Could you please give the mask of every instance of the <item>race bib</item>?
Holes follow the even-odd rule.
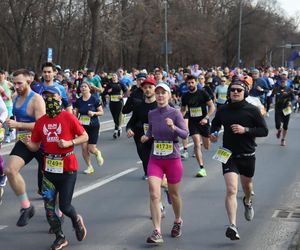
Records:
[[[292,113],[292,108],[289,106],[284,109],[283,110],[283,114],[286,116]]]
[[[31,132],[29,131],[23,130],[25,131],[18,131],[17,134],[17,140],[24,140],[27,136],[31,137]]]
[[[153,154],[157,156],[165,156],[169,155],[173,153],[173,147],[174,149],[173,142],[174,141],[155,141],[154,143],[154,147]]]
[[[114,102],[119,102],[120,101],[119,96],[120,95],[111,95],[110,98],[111,101]]]
[[[0,128],[0,143],[3,142],[5,135],[5,129],[4,128]]]
[[[228,99],[227,98],[227,94],[225,93],[222,93],[218,94],[219,99],[224,100]]]
[[[90,125],[91,118],[90,117],[86,115],[82,115],[82,117],[81,115],[79,119],[80,123],[80,124],[85,125]]]
[[[144,134],[146,135],[147,131],[148,133],[149,128],[149,124],[145,123],[143,125]]]
[[[50,158],[46,157],[45,170],[46,171],[52,173],[58,173],[60,174],[64,172],[64,167],[63,169],[64,163],[63,158]]]
[[[190,111],[190,116],[193,117],[201,117],[202,115],[202,108],[200,107],[196,107],[192,108],[191,106]]]
[[[232,154],[233,153],[229,150],[225,148],[220,147],[217,151],[212,158],[215,160],[219,161],[225,164],[226,164],[228,160]]]

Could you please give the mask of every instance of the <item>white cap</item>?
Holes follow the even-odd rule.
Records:
[[[287,71],[283,71],[282,70],[281,75],[287,75],[288,77],[288,72]]]
[[[171,91],[169,87],[166,83],[158,83],[160,84],[156,85],[155,90],[159,88],[162,88],[169,93],[171,93]]]

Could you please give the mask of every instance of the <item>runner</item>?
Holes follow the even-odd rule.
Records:
[[[34,206],[30,204],[26,191],[25,182],[19,171],[34,158],[39,162],[39,170],[43,164],[43,154],[42,150],[38,150],[37,152],[33,153],[27,149],[26,145],[21,141],[25,136],[30,135],[36,120],[45,114],[45,104],[43,98],[39,95],[33,92],[30,87],[30,72],[24,69],[20,69],[13,73],[13,81],[17,95],[14,101],[13,113],[16,120],[11,119],[7,119],[6,123],[11,128],[17,128],[17,141],[9,156],[5,170],[11,187],[17,196],[21,206],[21,214],[16,226],[24,226],[28,224],[28,220],[34,215]],[[38,181],[39,193],[41,190],[42,173],[38,171]]]
[[[137,81],[136,87],[133,91],[133,87],[131,88],[131,92],[122,110],[123,115],[124,114],[128,114],[133,111],[134,107],[139,104],[143,102],[144,98],[144,94],[142,89],[141,86],[143,82],[147,77],[148,76],[144,73],[139,73],[136,77],[136,83]]]
[[[210,147],[210,142],[209,138],[210,132],[209,118],[214,112],[215,108],[213,102],[209,96],[206,91],[197,89],[197,85],[195,76],[190,75],[186,77],[189,91],[182,96],[182,103],[181,110],[183,117],[187,111],[189,111],[188,124],[189,132],[192,137],[194,144],[194,150],[199,167],[200,168],[195,177],[203,177],[208,176],[204,167],[204,162],[201,149],[201,139],[204,147],[207,151]]]
[[[216,87],[215,92],[215,96],[217,108],[218,108],[224,104],[225,104],[226,100],[227,100],[227,96],[228,86],[226,85],[227,79],[224,77],[222,77],[221,80],[221,84]]]
[[[141,143],[141,137],[147,133],[148,128],[149,124],[148,119],[148,115],[149,111],[155,109],[157,105],[155,98],[155,87],[156,83],[155,79],[148,78],[141,83],[141,87],[144,93],[145,99],[143,102],[137,105],[133,108],[133,112],[131,117],[127,124],[126,128],[128,138],[133,137],[136,145],[138,155],[141,160],[143,165],[144,173],[143,179],[146,180],[148,179],[147,172],[147,167],[149,160],[151,152],[153,140],[151,139],[145,143]]]
[[[171,237],[180,237],[183,222],[181,218],[181,211],[182,203],[179,191],[180,184],[183,174],[183,168],[180,155],[180,151],[178,137],[185,138],[189,135],[183,119],[179,111],[169,106],[168,103],[171,97],[171,89],[165,84],[158,84],[155,89],[155,94],[158,107],[154,110],[150,111],[148,116],[149,120],[149,129],[146,134],[142,136],[141,141],[143,143],[147,142],[150,138],[154,139],[153,147],[148,166],[150,201],[150,208],[154,230],[151,236],[147,238],[147,243],[162,243],[163,241],[161,230],[161,225],[160,192],[164,173],[167,178],[169,191],[175,216],[174,224],[171,233]]]
[[[42,192],[45,206],[47,220],[56,236],[55,240],[51,246],[53,250],[61,249],[69,244],[62,231],[60,218],[55,214],[56,197],[59,192],[59,206],[62,212],[70,218],[78,241],[82,241],[86,236],[86,229],[81,215],[77,214],[74,207],[71,204],[73,194],[77,176],[78,164],[74,151],[74,146],[84,143],[88,140],[88,136],[79,122],[72,114],[62,110],[60,91],[53,86],[48,86],[43,92],[46,104],[46,114],[37,120],[33,130],[31,140],[25,137],[24,141],[30,150],[36,152],[39,148],[42,142],[45,149],[45,160]]]
[[[112,80],[107,86],[107,92],[110,98],[109,107],[114,121],[115,127],[114,133],[113,134],[113,138],[116,139],[116,138],[121,136],[122,131],[121,124],[122,113],[121,113],[123,106],[123,96],[127,91],[127,89],[125,85],[119,82],[118,77],[116,73],[115,72],[112,76]]]
[[[5,104],[1,96],[0,99],[0,150],[4,139],[5,133],[5,128],[4,130],[3,125],[4,121],[8,118],[8,112]],[[4,187],[6,186],[7,178],[7,177],[4,172],[4,159],[2,155],[0,155],[0,206],[2,203],[2,199],[4,192]]]
[[[87,169],[84,170],[84,173],[91,174],[95,171],[91,163],[90,153],[96,156],[97,163],[100,167],[104,164],[104,160],[102,156],[101,151],[97,148],[98,134],[99,136],[100,125],[98,117],[104,114],[100,100],[91,94],[91,88],[89,83],[84,80],[80,87],[80,92],[81,90],[82,96],[76,102],[74,106],[75,110],[74,109],[75,116],[77,116],[80,122],[83,126],[87,133],[89,137],[89,141],[82,144],[82,154],[85,161],[87,165]]]
[[[275,126],[277,130],[276,136],[279,140],[281,137],[281,146],[286,146],[286,137],[288,129],[289,119],[290,121],[290,115],[292,112],[292,108],[293,90],[289,87],[287,85],[287,79],[282,78],[284,79],[281,80],[280,86],[275,87],[272,93],[275,97]]]
[[[268,135],[268,129],[264,119],[257,108],[245,100],[248,94],[248,88],[246,83],[242,81],[237,81],[229,84],[229,102],[218,109],[212,122],[211,135],[211,139],[214,143],[218,138],[217,134],[223,124],[224,128],[223,143],[223,148],[219,149],[215,158],[222,161],[223,173],[226,186],[226,192],[225,205],[229,221],[229,225],[226,231],[226,236],[232,240],[239,240],[240,238],[237,228],[236,220],[237,208],[238,176],[240,175],[240,179],[244,194],[243,202],[245,210],[244,214],[246,221],[251,221],[254,216],[254,211],[251,198],[251,192],[253,189],[253,179],[255,167],[255,147],[257,146],[255,142],[255,137],[264,137]]]

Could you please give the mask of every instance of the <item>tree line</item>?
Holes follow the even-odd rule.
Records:
[[[293,49],[281,49],[280,45],[288,43],[300,43],[300,33],[297,29],[300,20],[286,16],[276,0],[173,0],[24,0],[0,0],[0,7],[2,14],[0,25],[0,67],[9,70],[24,67],[34,70],[40,70],[40,65],[47,60],[47,48],[53,48],[53,62],[60,65],[64,68],[72,68],[77,69],[86,67],[98,70],[115,70],[119,67],[132,68],[151,68],[165,65],[164,44],[165,7],[167,6],[168,41],[170,45],[169,64],[171,68],[197,63],[205,68],[213,65],[233,67],[237,65],[237,53],[240,15],[242,12],[241,33],[241,65],[245,67],[254,66],[282,65]]]

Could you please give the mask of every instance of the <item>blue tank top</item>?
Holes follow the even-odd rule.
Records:
[[[17,108],[16,105],[17,102],[19,98],[19,96],[18,95],[14,101],[13,106],[13,114],[16,118],[16,121],[21,122],[28,122],[26,123],[34,122],[36,121],[35,117],[29,116],[27,112],[27,107],[32,97],[34,96],[35,92],[31,91],[27,97],[24,102],[21,106]]]

